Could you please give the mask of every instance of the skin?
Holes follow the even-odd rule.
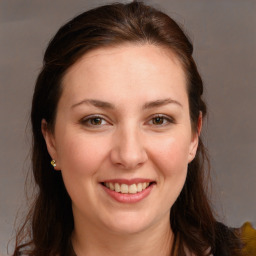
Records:
[[[75,227],[72,238],[73,245],[77,255],[170,255],[172,241],[173,237],[169,222],[170,210],[182,189],[187,175],[187,165],[195,156],[198,143],[198,137],[201,127],[201,120],[199,120],[197,133],[192,131],[189,113],[189,107],[185,76],[182,66],[176,56],[170,51],[157,46],[149,45],[122,45],[122,46],[98,49],[87,53],[68,70],[62,81],[63,91],[58,106],[54,133],[47,129],[47,123],[42,120],[42,130],[50,156],[56,160],[56,170],[61,170],[66,188],[72,200]],[[149,195],[141,201],[134,203],[120,203],[107,194],[100,183],[105,180],[118,179],[148,178],[155,182]],[[109,103],[107,104],[96,104],[90,99]],[[95,120],[91,118],[94,114],[98,116]]]

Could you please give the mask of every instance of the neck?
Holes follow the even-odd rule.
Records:
[[[163,256],[170,256],[173,242],[173,234],[170,227],[169,219],[164,223],[157,223],[155,226],[136,233],[129,234],[125,233],[112,232],[103,228],[98,229],[97,227],[93,227],[81,225],[76,225],[72,236],[72,242],[74,250],[77,256],[102,256],[100,255],[109,256],[131,256],[129,255],[138,256],[156,256],[154,255]]]

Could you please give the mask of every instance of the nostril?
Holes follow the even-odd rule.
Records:
[[[126,139],[127,136],[123,136],[118,142],[112,149],[110,153],[110,156],[112,163],[116,165],[125,169],[134,169],[140,167],[146,162],[148,158],[147,154],[144,149],[140,144],[139,142],[135,141],[135,139],[130,139],[135,136],[130,135],[129,139]]]

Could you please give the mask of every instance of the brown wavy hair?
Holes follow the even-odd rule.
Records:
[[[166,48],[173,52],[180,61],[186,74],[187,88],[192,128],[196,131],[197,123],[201,112],[204,118],[206,114],[206,105],[202,99],[203,89],[203,84],[192,56],[194,46],[177,23],[167,15],[160,11],[141,2],[135,1],[128,4],[116,3],[99,7],[83,13],[62,26],[50,42],[45,52],[42,70],[37,79],[33,98],[31,116],[33,135],[32,162],[33,175],[38,189],[34,202],[23,224],[17,233],[14,256],[23,255],[44,256],[69,255],[70,245],[70,237],[74,227],[71,205],[71,200],[65,188],[62,178],[61,172],[54,172],[50,164],[51,159],[48,153],[41,129],[42,118],[46,120],[50,129],[54,130],[57,105],[62,93],[62,78],[70,67],[87,52],[97,48],[119,45],[126,43],[139,44],[150,44]],[[173,252],[180,256],[185,255],[184,247],[198,256],[210,255],[206,251],[211,247],[211,253],[218,255],[225,255],[218,248],[229,255],[239,255],[238,248],[238,242],[234,233],[216,221],[207,194],[208,175],[205,166],[207,162],[207,157],[204,146],[200,137],[196,158],[189,164],[187,178],[183,189],[171,210],[170,219],[170,224],[175,236],[175,244]]]

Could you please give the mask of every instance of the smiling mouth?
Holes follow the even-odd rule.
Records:
[[[102,185],[113,191],[123,194],[135,194],[141,192],[146,189],[150,186],[156,183],[154,182],[149,182],[135,183],[130,185],[126,184],[115,183],[109,182],[103,182]]]

